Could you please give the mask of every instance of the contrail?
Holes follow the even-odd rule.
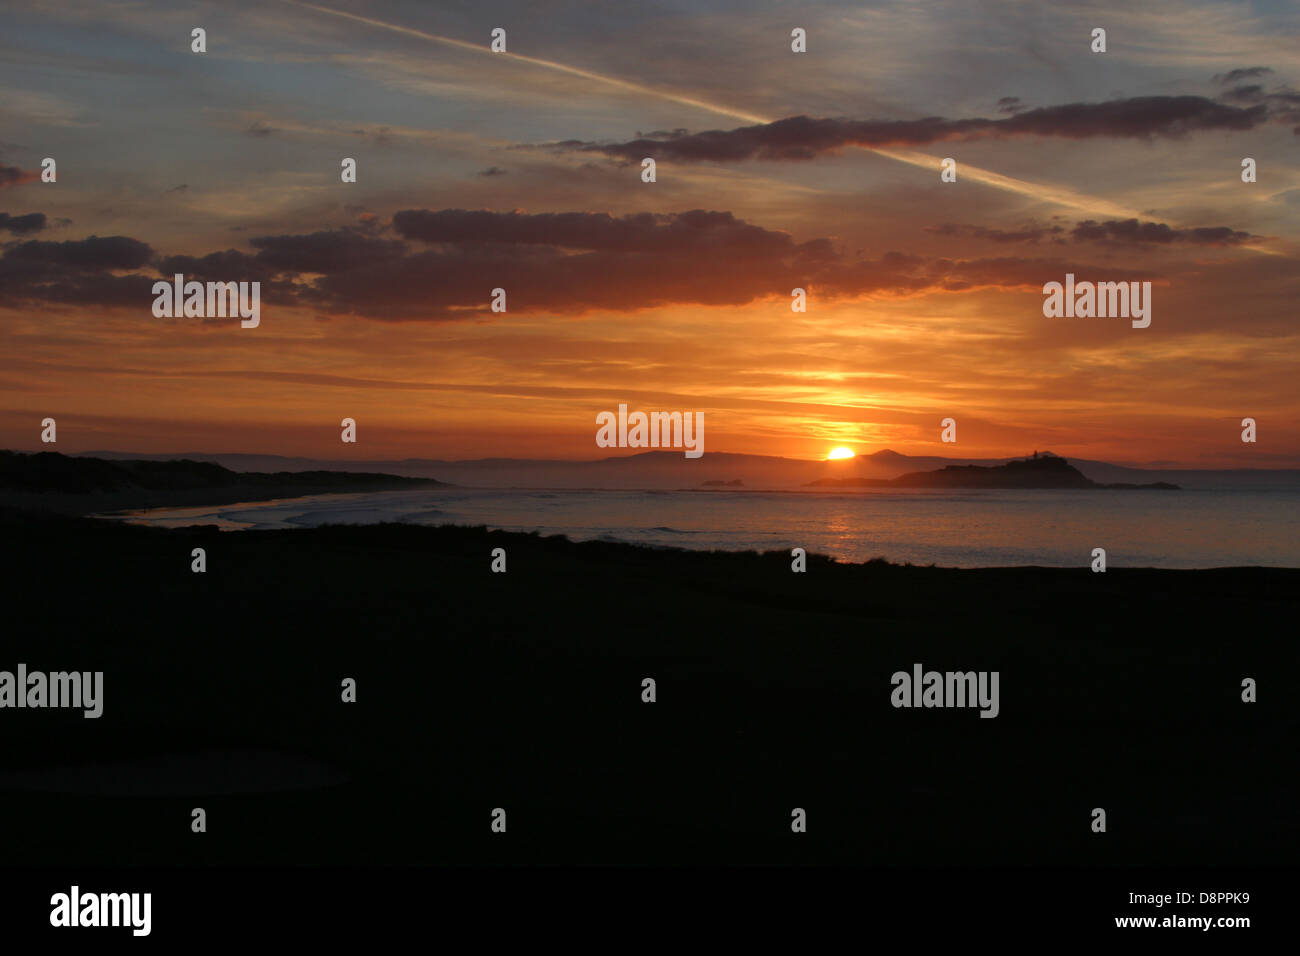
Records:
[[[283,0],[293,5],[362,23],[378,28],[494,57],[503,57],[632,92],[674,102],[731,118],[758,124],[772,123],[775,119],[735,109],[696,98],[654,88],[544,59],[509,53],[493,53],[485,44],[476,44],[298,0]],[[1033,183],[1006,176],[962,162],[959,167],[960,175],[988,186],[1043,201],[1096,214],[1126,219],[1140,217],[1139,213],[1112,203],[1062,188]],[[934,171],[939,169],[941,160],[922,152],[857,146],[862,149],[902,163]],[[1272,250],[1252,246],[1248,248],[1272,254]]]
[[[495,57],[504,57],[633,92],[668,100],[707,111],[755,123],[767,123],[772,121],[756,115],[734,110],[698,99],[653,88],[548,60],[511,53],[493,53],[486,45],[476,44],[309,3],[299,0],[283,0],[288,3],[323,13],[345,18],[379,28]]]
[[[971,179],[986,185],[1083,211],[1120,219],[1141,218],[1139,213],[1126,207],[1104,200],[1078,193],[1068,189],[1023,181],[964,163],[958,163],[958,177]],[[940,160],[920,152],[879,147],[858,147],[898,161],[935,170],[939,168]]]

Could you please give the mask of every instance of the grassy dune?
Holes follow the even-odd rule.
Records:
[[[788,555],[675,552],[463,528],[389,525],[227,533],[201,528],[170,530],[6,512],[2,532],[13,566],[3,581],[8,619],[0,668],[104,670],[105,706],[99,721],[60,711],[0,710],[0,817],[27,821],[0,841],[0,862],[615,862],[794,861],[900,863],[1237,863],[1293,860],[1299,843],[1294,811],[1297,710],[1291,690],[1300,571],[1269,569],[1197,571],[1014,569],[956,570],[810,560],[807,574],[791,574]],[[917,662],[936,670],[999,670],[1002,713],[892,708],[890,675]],[[207,809],[209,833],[190,833],[190,808]],[[1108,833],[1090,833],[1091,808],[1107,809]],[[791,808],[808,811],[808,833],[790,833]],[[489,572],[492,548],[507,549],[508,573]],[[1259,681],[1259,703],[1241,703],[1240,681]],[[489,832],[492,808],[507,809],[507,834]],[[358,680],[358,703],[340,702],[342,678]],[[208,572],[191,573],[191,548],[206,548]],[[657,680],[657,703],[641,702],[642,678]]]

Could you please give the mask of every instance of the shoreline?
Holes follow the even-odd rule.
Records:
[[[827,555],[844,564],[863,564],[880,557],[901,565],[959,568],[1089,568],[1094,544],[1105,544],[1108,572],[1119,569],[1204,570],[1257,567],[1300,568],[1300,553],[1276,534],[1261,548],[1207,546],[1186,548],[1177,539],[1136,539],[1111,523],[1107,537],[1080,536],[1081,524],[1075,520],[1069,545],[1040,534],[1032,538],[986,535],[966,542],[960,531],[1009,506],[1049,512],[1081,508],[1100,499],[1050,491],[1047,499],[1017,490],[998,492],[921,493],[914,498],[890,492],[876,504],[863,501],[852,539],[826,532],[817,522],[842,512],[857,514],[856,495],[837,496],[838,502],[780,494],[750,509],[773,514],[770,531],[736,523],[734,507],[760,491],[741,492],[732,505],[713,510],[712,499],[679,493],[672,503],[652,504],[663,493],[476,489],[461,487],[389,498],[388,491],[328,493],[225,503],[91,511],[90,517],[148,527],[218,526],[227,531],[307,530],[326,525],[368,526],[386,524],[433,528],[445,525],[563,536],[576,542],[605,541],[640,548],[671,549],[698,553],[783,551],[789,563],[793,547]],[[921,524],[914,532],[908,516],[915,513],[951,523],[952,545],[937,543]],[[1213,499],[1197,507],[1196,515],[1221,514]],[[1163,520],[1178,520],[1184,509],[1177,508]],[[531,503],[532,496],[565,500]],[[1111,513],[1103,507],[1097,516],[1110,519]]]
[[[574,538],[563,532],[547,533],[541,530],[511,530],[480,522],[444,522],[436,524],[397,521],[359,522],[323,522],[317,525],[261,528],[214,516],[211,521],[196,520],[187,524],[132,520],[130,511],[123,513],[99,512],[73,514],[9,507],[0,499],[0,526],[41,527],[71,531],[86,529],[88,524],[155,534],[198,534],[240,532],[241,536],[269,536],[292,535],[304,538],[338,532],[387,535],[430,535],[430,541],[467,534],[503,536],[525,542],[551,542],[555,547],[625,549],[632,554],[675,555],[687,560],[718,560],[740,559],[779,563],[788,569],[792,559],[789,548],[692,548],[681,545],[619,540],[606,537]],[[863,560],[847,560],[811,549],[805,549],[809,569],[815,564],[839,569],[890,568],[909,571],[955,573],[1035,573],[1094,574],[1086,563],[1075,565],[1031,564],[950,565],[875,557]],[[1262,564],[1233,564],[1191,568],[1130,565],[1110,566],[1104,574],[1194,574],[1275,572],[1281,574],[1295,573],[1300,587],[1300,567]],[[233,503],[255,507],[308,498],[343,497],[353,493],[329,493]],[[164,511],[208,510],[203,506],[157,509]],[[220,509],[234,505],[214,505]]]
[[[241,504],[261,504],[335,494],[367,494],[384,491],[422,490],[440,487],[451,489],[455,487],[443,483],[416,479],[399,479],[395,482],[361,483],[347,490],[310,483],[287,483],[281,487],[261,489],[252,485],[240,485],[221,488],[149,490],[143,489],[81,493],[20,491],[9,489],[0,490],[0,509],[38,513],[44,512],[79,517],[108,516],[119,512],[214,507],[230,507]]]

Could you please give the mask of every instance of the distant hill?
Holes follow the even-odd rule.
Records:
[[[465,460],[414,458],[395,460],[356,458],[341,460],[230,453],[143,454],[108,451],[84,452],[85,456],[112,460],[181,458],[216,463],[238,472],[363,472],[412,477],[429,477],[463,486],[486,488],[610,489],[678,489],[703,486],[706,481],[743,480],[744,486],[731,492],[807,489],[810,482],[824,478],[894,479],[910,473],[937,470],[949,466],[999,466],[1018,459],[915,456],[884,450],[845,460],[826,461],[707,451],[700,459],[685,459],[680,451],[651,451],[587,460],[504,458]],[[1085,477],[1099,483],[1173,483],[1188,489],[1300,491],[1300,468],[1185,469],[1142,467],[1065,456]],[[356,454],[360,449],[346,445],[337,454]]]
[[[33,507],[70,513],[152,507],[220,504],[317,494],[358,492],[441,486],[446,484],[431,478],[408,478],[379,473],[314,471],[264,473],[232,471],[216,463],[187,460],[108,460],[86,457],[72,457],[53,452],[27,453],[0,451],[0,503],[16,507]]]
[[[843,478],[823,478],[807,484],[816,487],[885,487],[908,488],[1011,489],[1128,489],[1179,490],[1177,485],[1166,482],[1143,484],[1122,483],[1102,484],[1087,478],[1063,458],[1048,454],[1008,462],[998,466],[952,465],[933,471],[913,472],[891,479]]]

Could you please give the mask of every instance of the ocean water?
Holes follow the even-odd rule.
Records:
[[[1186,490],[1176,492],[1019,490],[828,493],[809,492],[548,490],[542,491],[451,488],[317,496],[269,502],[134,512],[128,521],[174,527],[215,523],[228,530],[308,527],[329,523],[405,522],[426,525],[457,524],[564,535],[574,540],[602,540],[707,550],[784,550],[798,546],[854,563],[874,558],[951,567],[1088,566],[1093,548],[1105,548],[1108,567],[1205,568],[1239,566],[1300,567],[1300,491],[1243,492]]]

